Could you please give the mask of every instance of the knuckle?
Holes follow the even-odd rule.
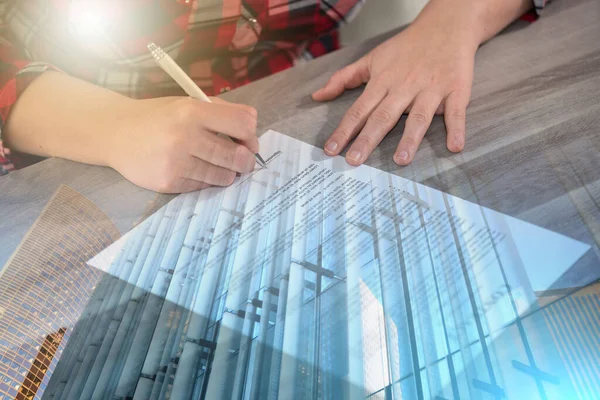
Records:
[[[232,163],[228,166],[231,170],[231,167],[236,166],[239,168],[248,164],[248,160],[249,150],[245,147],[241,145],[236,145],[232,152],[232,156],[233,158]]]
[[[252,136],[256,134],[257,122],[257,116],[256,111],[243,110],[239,117],[239,121],[241,125],[241,132],[243,136],[243,139],[248,139],[252,137]]]
[[[337,142],[342,141],[340,142],[344,142],[346,141],[352,137],[352,132],[350,129],[345,126],[339,126],[332,135],[330,139]]]
[[[373,112],[372,117],[374,121],[375,122],[379,124],[387,126],[393,123],[393,118],[390,111],[386,109],[382,108],[378,108]]]
[[[349,109],[346,115],[349,122],[354,123],[359,123],[363,118],[365,114],[365,113],[362,107],[357,105],[355,105]]]
[[[462,120],[466,118],[465,111],[461,109],[454,109],[449,112],[450,115],[449,116],[454,119]]]
[[[390,88],[394,86],[395,77],[388,71],[384,71],[379,75],[371,80],[369,83],[372,86],[378,88]]]
[[[426,83],[427,83],[429,87],[438,87],[440,84],[440,79],[437,75],[433,74],[426,79]]]
[[[426,124],[428,121],[428,117],[423,112],[415,111],[414,110],[408,115],[408,119],[420,124]]]
[[[165,162],[169,163],[174,160],[174,159],[180,152],[181,139],[180,138],[176,131],[171,131],[164,134],[161,140],[162,142],[162,146],[164,154]]]
[[[237,147],[229,148],[231,147],[226,147],[222,150],[224,166],[226,168],[230,168],[234,165],[236,161],[237,156],[236,158]]]
[[[228,186],[232,184],[235,179],[236,175],[235,171],[230,171],[224,169],[220,171],[215,173],[215,180],[219,186]]]
[[[337,81],[343,81],[345,76],[345,68],[343,69],[337,70],[332,76],[329,81],[329,83],[333,83]]]
[[[420,81],[421,76],[418,71],[413,71],[405,75],[403,80],[401,81],[405,87],[419,86],[420,85],[419,81]]]
[[[469,83],[463,83],[459,81],[455,86],[451,86],[447,97],[452,100],[459,104],[464,105],[468,104],[471,96],[471,91]]]
[[[160,193],[166,194],[174,192],[173,191],[173,189],[169,186],[171,185],[163,184],[157,184],[156,189],[157,192]]]
[[[251,118],[255,121],[257,120],[258,116],[258,112],[255,107],[249,106],[245,106],[246,109]]]
[[[367,135],[362,135],[357,138],[355,143],[354,146],[355,147],[362,149],[371,149],[376,148],[377,144],[374,139],[371,136]]]
[[[453,85],[450,86],[450,93],[451,93],[457,96],[463,97],[469,97],[471,93],[471,83],[470,78],[460,77],[456,79]]]
[[[155,184],[156,186],[156,190],[161,193],[168,193],[173,192],[174,187],[173,182],[174,181],[172,177],[168,174],[163,174],[157,177],[156,178]]]
[[[220,145],[218,141],[216,136],[212,133],[208,133],[208,138],[204,139],[200,139],[196,145],[198,149],[197,153],[199,154],[199,158],[203,159],[206,161],[211,162],[217,155],[221,150]]]
[[[176,113],[176,117],[179,121],[184,122],[190,120],[198,115],[199,107],[199,102],[194,100],[190,98],[182,98],[175,101]]]

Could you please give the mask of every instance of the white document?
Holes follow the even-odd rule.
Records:
[[[163,235],[161,246],[166,254],[148,253],[146,263],[160,263],[163,270],[176,270],[188,252],[202,258],[202,280],[208,279],[205,290],[212,292],[224,268],[233,278],[225,289],[232,293],[239,284],[255,275],[268,273],[271,279],[289,274],[291,264],[331,271],[339,278],[366,268],[374,262],[393,276],[399,273],[414,286],[414,294],[430,303],[435,292],[461,293],[461,289],[454,287],[456,281],[465,281],[475,307],[488,317],[491,331],[513,321],[516,316],[537,308],[536,294],[554,288],[562,276],[590,247],[586,244],[417,183],[365,165],[353,168],[341,157],[328,157],[319,149],[273,130],[260,137],[261,152],[269,167],[240,177],[229,188],[213,188],[179,196],[142,224],[89,262],[93,266],[109,273],[117,255],[145,229],[157,229],[156,235]],[[166,217],[173,222],[170,226],[161,221]],[[589,283],[599,278],[590,276]]]
[[[260,268],[270,248],[289,253],[293,260],[304,261],[321,246],[323,268],[341,263],[363,265],[373,258],[372,247],[376,241],[384,255],[389,245],[402,248],[402,260],[395,254],[397,266],[415,267],[422,264],[447,265],[464,265],[475,276],[483,275],[490,280],[505,280],[513,289],[527,283],[527,288],[537,292],[551,289],[559,279],[590,247],[586,244],[411,181],[365,165],[358,167],[349,166],[342,157],[328,157],[320,149],[274,131],[269,131],[260,137],[261,151],[268,164],[268,169],[257,168],[253,173],[242,176],[229,188],[212,188],[199,192],[181,195],[172,201],[179,204],[176,213],[191,214],[202,223],[178,228],[187,229],[194,225],[197,235],[205,240],[204,246],[214,247],[209,256],[211,264],[219,264],[226,258],[242,259],[248,268]],[[90,261],[91,265],[106,270],[117,252],[135,230]],[[504,269],[505,278],[491,267],[498,265]],[[371,237],[369,245],[362,242],[366,234]],[[360,251],[362,245],[371,250]]]
[[[503,328],[539,307],[538,294],[552,288],[588,249],[589,245],[366,165],[351,168],[342,157],[326,157],[322,150],[271,130],[260,138],[261,153],[269,166],[239,178],[231,187],[206,189],[199,192],[181,195],[89,262],[94,266],[192,313],[185,332],[186,340],[200,340],[216,319],[221,323],[213,370],[237,371],[228,354],[239,345],[240,337],[253,337],[285,355],[278,365],[275,392],[286,398],[282,390],[293,388],[300,362],[310,366],[313,350],[306,350],[315,328],[305,306],[320,297],[320,331],[325,340],[343,327],[347,352],[344,370],[336,373],[334,365],[328,373],[339,374],[360,393],[398,381],[420,366],[424,367],[462,349],[463,370],[454,370],[448,379],[428,368],[430,393],[444,393],[452,381],[478,385],[478,390],[486,390],[482,357],[489,361],[486,368],[492,368],[489,341],[501,334]],[[252,308],[268,306],[277,313],[258,328],[247,324]],[[212,373],[207,393],[222,396],[232,375]],[[513,347],[500,346],[506,357],[495,368],[512,370],[522,353],[507,355]],[[171,319],[167,314],[159,320],[149,354],[162,345],[160,327]],[[507,378],[506,393],[517,393],[528,381]],[[274,324],[274,336],[262,336],[259,332]],[[258,377],[247,367],[246,384]],[[184,388],[188,381],[175,379],[174,388]],[[549,343],[539,344],[542,354],[549,351]],[[547,331],[533,334],[549,338]],[[145,374],[153,372],[145,363]]]

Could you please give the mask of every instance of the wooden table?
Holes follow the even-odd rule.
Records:
[[[519,22],[483,46],[477,54],[472,99],[468,112],[467,143],[465,151],[457,155],[450,154],[445,147],[445,130],[442,118],[436,117],[412,165],[402,168],[393,163],[392,156],[403,130],[405,116],[372,155],[367,164],[399,175],[560,233],[592,245],[593,249],[580,264],[584,269],[600,266],[600,70],[600,4],[595,0],[556,0],[545,10],[543,18],[532,24]],[[167,202],[172,196],[159,195],[133,186],[112,169],[89,166],[60,159],[49,159],[0,179],[0,265],[4,265],[59,185],[66,184],[81,193],[100,207],[123,233],[127,231],[152,209]],[[390,33],[299,66],[223,95],[227,100],[254,105],[259,111],[259,132],[274,129],[320,147],[339,122],[347,109],[361,93],[361,89],[350,91],[334,102],[322,104],[312,101],[309,94],[324,84],[335,70],[357,59],[394,33]],[[582,271],[571,271],[576,282]]]

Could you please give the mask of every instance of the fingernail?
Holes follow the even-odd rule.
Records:
[[[360,151],[356,150],[352,150],[347,154],[347,158],[353,161],[360,162],[362,157],[362,155]]]
[[[408,153],[406,151],[402,151],[398,153],[397,152],[396,158],[399,160],[403,161],[407,161],[408,159]]]
[[[455,141],[454,139],[453,145],[456,147],[461,148],[463,145],[462,141],[458,139],[456,139]]]
[[[338,146],[337,142],[333,141],[332,141],[328,143],[325,148],[327,152],[332,153],[333,153],[337,150]]]

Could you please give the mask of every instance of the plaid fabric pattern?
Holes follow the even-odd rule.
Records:
[[[207,94],[218,94],[290,67],[298,60],[320,56],[339,47],[337,28],[356,14],[364,0],[59,0],[11,0],[0,3],[0,176],[15,168],[9,160],[9,151],[1,145],[2,126],[22,90],[38,75],[49,68],[56,68],[71,75],[134,98],[145,98],[185,94],[153,61],[146,47],[150,40],[162,47]],[[535,0],[538,11],[544,6],[545,0]]]
[[[339,47],[336,28],[356,12],[365,0],[89,0],[14,0],[0,3],[0,124],[4,123],[19,94],[35,76],[52,66],[71,75],[135,98],[144,98],[184,94],[174,81],[156,66],[146,47],[149,41],[157,43],[176,60],[207,94],[217,94],[290,67],[305,53],[311,53],[311,57],[322,55]],[[0,176],[15,167],[8,160],[9,151],[2,148],[0,140]]]

